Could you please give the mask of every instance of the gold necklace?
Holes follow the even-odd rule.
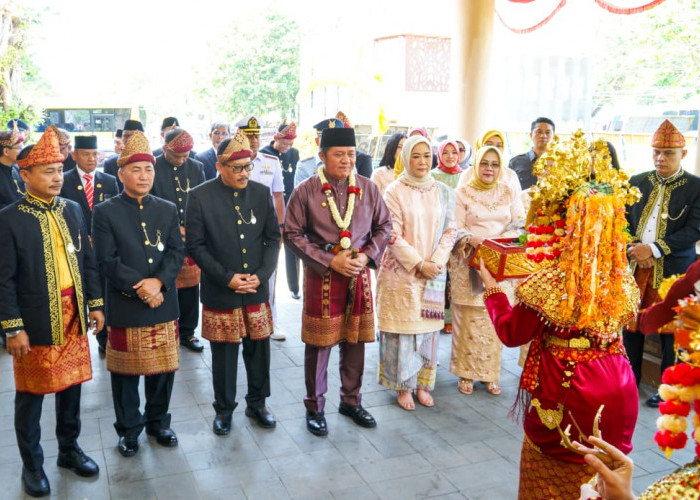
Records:
[[[164,249],[164,245],[161,241],[161,231],[157,229],[156,233],[157,239],[155,244],[151,242],[146,229],[146,223],[142,222],[141,224],[143,232],[145,236],[145,245],[152,247],[156,247],[161,253]]]
[[[71,239],[66,246],[66,248],[69,253],[80,252],[82,248],[82,242],[81,235],[82,234],[78,233],[78,238],[79,244],[77,250],[75,247],[72,241],[72,237]]]
[[[177,186],[181,192],[188,193],[191,189],[190,185],[190,181],[191,180],[187,179],[187,187],[185,190],[181,185],[179,179],[176,178],[175,181],[177,184]]]
[[[341,218],[335,201],[332,196],[332,190],[323,172],[323,165],[316,169],[322,184],[322,188],[327,198],[328,204],[333,220],[342,233],[349,233],[347,230],[350,224],[354,210],[355,194],[354,189],[349,189],[355,187],[355,179],[354,172],[351,172],[349,177],[348,202],[344,218]],[[351,242],[351,238],[346,235],[341,235],[340,242],[340,246],[344,249],[350,248]]]

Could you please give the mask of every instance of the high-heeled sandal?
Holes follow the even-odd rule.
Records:
[[[468,395],[473,393],[473,380],[462,378],[461,377],[458,383],[458,390],[463,394],[464,394]]]
[[[500,395],[501,393],[501,388],[497,382],[489,382],[487,383],[486,384],[486,389],[490,394],[495,395]]]

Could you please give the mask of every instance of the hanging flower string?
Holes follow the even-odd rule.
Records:
[[[346,209],[345,216],[341,218],[338,208],[332,196],[332,187],[324,175],[323,165],[316,170],[322,184],[322,189],[327,198],[328,205],[333,219],[339,230],[339,244],[342,249],[350,249],[351,243],[352,233],[347,230],[351,222],[354,209],[355,199],[358,194],[361,198],[362,190],[355,185],[355,177],[354,172],[351,172],[349,177],[348,200],[348,205]]]

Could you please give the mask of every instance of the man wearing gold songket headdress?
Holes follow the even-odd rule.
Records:
[[[627,216],[632,241],[628,248],[628,254],[642,298],[641,308],[645,309],[659,301],[658,290],[662,280],[674,274],[682,274],[696,259],[695,244],[700,238],[700,178],[683,170],[680,161],[686,156],[685,137],[666,119],[652,136],[652,152],[655,170],[632,176],[630,184],[639,188],[642,194],[641,200],[631,207]],[[644,337],[633,323],[624,333],[624,342],[638,385],[640,381],[644,341]],[[673,336],[660,336],[661,348],[661,373],[674,363]],[[656,393],[645,404],[656,408],[660,400]]]
[[[523,410],[525,435],[521,454],[519,498],[577,498],[580,484],[594,475],[592,470],[570,444],[568,434],[572,425],[588,436],[598,429],[626,454],[633,448],[631,441],[638,412],[638,395],[634,378],[622,345],[620,330],[636,314],[639,292],[628,269],[625,248],[627,241],[625,207],[637,199],[638,191],[628,185],[626,175],[612,169],[606,155],[598,154],[593,164],[595,181],[590,180],[591,158],[583,133],[578,131],[570,142],[554,144],[535,166],[538,182],[533,201],[546,209],[540,212],[529,232],[538,243],[530,254],[536,261],[541,256],[553,262],[529,277],[515,290],[519,303],[511,307],[506,295],[483,265],[481,273],[487,288],[483,300],[502,343],[512,347],[531,342],[520,382],[520,391],[513,410]],[[565,229],[561,236],[547,227]],[[548,175],[542,176],[539,171],[546,167]]]

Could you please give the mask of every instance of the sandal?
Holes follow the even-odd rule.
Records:
[[[415,405],[414,402],[413,397],[410,391],[398,391],[397,398],[397,402],[399,406],[403,409],[407,411],[411,411],[415,409]]]
[[[442,328],[442,333],[444,334],[448,334],[448,335],[453,333],[453,325],[451,324],[445,324],[443,330]]]
[[[433,398],[427,390],[423,389],[417,389],[416,394],[418,402],[423,406],[428,407],[433,407],[435,403]]]
[[[468,395],[473,393],[473,380],[462,378],[461,377],[458,383],[458,390],[463,394],[464,394]]]
[[[489,382],[487,383],[486,384],[486,389],[490,394],[495,395],[500,395],[501,393],[501,388],[497,382]]]

